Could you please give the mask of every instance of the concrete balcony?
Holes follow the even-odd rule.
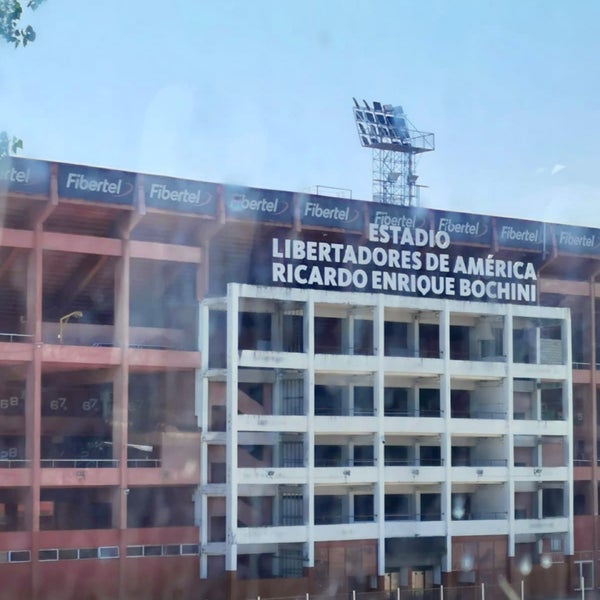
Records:
[[[384,471],[385,482],[403,482],[411,484],[431,484],[443,482],[445,479],[445,470],[443,466],[411,465],[413,466],[385,466]]]
[[[566,517],[546,517],[548,518],[532,519],[521,519],[515,520],[513,526],[515,534],[523,534],[558,533],[567,532],[569,529],[569,519]]]
[[[314,481],[319,484],[326,483],[334,485],[373,483],[377,482],[378,476],[377,468],[373,466],[342,466],[338,467],[316,467],[314,470]]]
[[[518,435],[549,436],[567,436],[569,433],[567,421],[561,420],[545,420],[523,419],[515,419],[513,422],[513,434]]]
[[[105,468],[99,468],[93,465],[104,461],[84,460],[68,460],[63,463],[55,460],[50,460],[46,466],[44,460],[41,465],[46,467],[41,470],[40,482],[43,487],[86,487],[115,486],[119,485],[120,479],[120,474],[118,466],[118,461],[106,461],[109,465]]]
[[[499,379],[506,376],[507,372],[507,365],[506,361],[503,357],[502,360],[495,361],[485,360],[450,360],[450,371],[453,376],[463,379],[489,380],[494,379]]]
[[[416,435],[421,434],[437,434],[443,432],[445,428],[445,421],[441,412],[435,413],[424,413],[421,417],[418,413],[413,416],[386,416],[384,422],[385,431],[386,435],[393,434],[405,434],[409,432]]]
[[[530,481],[540,483],[546,481],[552,481],[559,482],[568,481],[569,475],[567,466],[558,467],[554,466],[550,467],[523,466],[519,466],[513,468],[513,479],[517,481]]]
[[[249,368],[268,368],[307,369],[307,355],[303,353],[291,353],[263,350],[239,350],[239,366]]]
[[[343,431],[345,435],[355,434],[363,434],[377,431],[377,418],[374,416],[348,416],[326,415],[319,415],[314,417],[314,430],[316,434],[338,434]]]
[[[453,536],[489,536],[491,531],[496,535],[508,535],[509,528],[509,524],[506,512],[489,513],[477,515],[476,513],[468,520],[453,520],[450,526],[451,530]]]
[[[440,515],[439,520],[422,520],[415,517],[413,520],[386,520],[385,525],[386,537],[438,537],[445,536],[447,531],[447,525]]]
[[[31,476],[30,461],[22,460],[0,460],[0,488],[7,488],[28,486],[31,485]]]
[[[331,524],[315,525],[314,530],[314,540],[317,542],[323,541],[344,540],[350,540],[373,539],[378,537],[378,523],[353,523]]]
[[[307,431],[307,416],[301,416],[275,415],[255,414],[240,414],[237,418],[239,431],[276,432],[294,432],[301,433]]]
[[[463,435],[469,437],[480,437],[497,436],[506,434],[508,429],[506,418],[506,413],[499,412],[491,413],[486,413],[491,417],[477,417],[475,412],[472,418],[452,418],[450,425],[450,432],[455,435]]]
[[[506,461],[496,461],[499,462],[504,462],[504,466],[494,465],[496,466],[453,466],[451,470],[453,483],[476,483],[474,484],[502,483],[508,481],[508,469],[506,465]]]
[[[33,359],[33,345],[30,337],[15,336],[15,334],[3,334],[0,338],[0,359],[3,364],[17,364],[29,362]]]
[[[307,470],[303,468],[284,468],[264,467],[262,468],[241,468],[237,469],[238,483],[242,484],[273,485],[273,484],[284,485],[297,485],[307,483]]]
[[[237,529],[237,540],[238,544],[256,544],[279,543],[297,543],[307,541],[307,526],[303,525],[297,526],[277,526],[255,527],[243,527]]]
[[[565,365],[539,364],[514,363],[512,369],[513,377],[527,379],[544,379],[551,380],[562,379],[567,380],[569,376],[569,368]]]
[[[444,370],[444,362],[441,358],[435,357],[430,358],[416,357],[384,357],[383,362],[383,368],[386,373],[391,373],[400,375],[404,373],[420,377],[424,377],[440,375]]]

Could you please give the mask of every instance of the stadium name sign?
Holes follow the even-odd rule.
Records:
[[[370,223],[368,233],[368,244],[361,245],[296,239],[272,238],[272,284],[334,290],[359,291],[414,296],[449,298],[475,301],[534,303],[537,297],[537,274],[533,262],[497,259],[492,254],[486,257],[470,256],[445,252],[451,245],[451,234],[442,228],[437,230]]]

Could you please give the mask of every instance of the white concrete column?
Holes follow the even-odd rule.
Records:
[[[283,314],[281,305],[277,303],[271,315],[271,350],[281,352],[283,351]]]
[[[446,524],[446,552],[443,563],[443,571],[448,572],[452,571],[452,476],[451,453],[452,444],[451,433],[451,404],[450,400],[451,390],[450,365],[450,315],[447,302],[444,302],[444,306],[439,315],[439,337],[440,357],[443,362],[442,373],[440,377],[440,408],[443,412],[444,431],[441,435],[441,456],[444,463],[444,481],[441,485],[441,504]]]
[[[385,315],[383,295],[378,295],[373,317],[373,325],[374,349],[377,361],[377,369],[374,374],[373,383],[374,408],[377,421],[377,431],[374,437],[374,457],[377,470],[377,481],[374,486],[374,510],[376,517],[378,536],[377,575],[382,577],[385,573],[385,463],[385,429],[384,406],[385,376],[384,369],[384,329]]]
[[[210,335],[209,326],[209,316],[210,312],[207,304],[203,301],[199,307],[198,330],[198,347],[201,353],[202,361],[202,365],[201,369],[196,369],[195,374],[195,411],[198,426],[204,434],[209,428],[209,420],[208,407],[209,403],[208,392],[208,380],[205,375],[208,370],[209,346],[209,339]]]
[[[304,396],[306,420],[307,425],[305,435],[305,442],[304,446],[306,457],[307,480],[304,497],[304,517],[307,529],[307,541],[306,545],[307,555],[307,567],[314,567],[314,560],[315,554],[314,550],[315,538],[314,529],[315,525],[314,494],[315,490],[314,481],[314,448],[315,434],[314,430],[315,410],[314,385],[315,384],[314,359],[315,343],[314,339],[315,309],[313,294],[309,289],[307,300],[304,306],[304,320],[303,324],[304,350],[307,360],[307,369],[304,375]]]
[[[206,494],[201,494],[199,490],[196,496],[195,509],[196,523],[200,530],[200,546],[201,550],[200,554],[200,578],[205,580],[208,576],[208,555],[204,552],[202,550],[208,543],[208,530],[209,526],[208,511],[208,498]]]
[[[504,401],[507,413],[507,434],[505,438],[505,453],[507,464],[508,481],[506,487],[507,492],[508,520],[508,557],[515,557],[515,494],[514,471],[514,433],[513,429],[514,415],[513,347],[513,322],[512,305],[507,305],[504,319],[503,338],[504,353],[506,357],[506,378],[503,383]]]
[[[239,354],[238,349],[239,327],[239,285],[229,283],[228,287],[227,304],[227,380],[226,403],[227,422],[226,427],[226,567],[226,571],[237,571],[237,533],[238,511],[238,413],[238,370]]]
[[[419,313],[416,313],[413,318],[412,324],[410,325],[408,334],[412,336],[412,340],[411,344],[412,356],[418,357],[420,353],[419,323]]]
[[[342,331],[346,333],[342,333],[342,353],[347,354],[354,355],[355,353],[354,344],[355,346],[355,333],[354,329],[355,317],[351,308],[347,313],[347,317],[344,321],[342,325]]]
[[[568,475],[567,490],[565,491],[566,515],[569,520],[569,527],[565,542],[566,542],[565,554],[574,554],[574,508],[573,504],[574,494],[574,465],[573,461],[574,457],[573,442],[573,399],[572,368],[571,319],[569,311],[565,311],[565,317],[561,325],[561,336],[563,341],[563,345],[567,378],[563,383],[563,413],[566,419],[566,442],[567,450],[566,463],[568,470]]]

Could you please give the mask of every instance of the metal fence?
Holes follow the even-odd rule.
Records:
[[[252,596],[246,600],[508,600],[527,600],[528,596],[524,592],[523,581],[516,589],[510,586],[505,580],[503,585],[484,584],[455,587],[440,587],[425,589],[399,589],[388,591],[356,592],[311,594],[307,593],[298,595],[282,597]],[[582,580],[580,590],[563,599],[581,600],[596,597],[583,591],[584,586]]]
[[[492,586],[478,585],[455,587],[440,587],[425,589],[399,589],[388,591],[382,591],[360,592],[354,591],[342,593],[328,593],[312,594],[308,593],[294,596],[278,597],[255,596],[247,600],[499,600],[506,597],[500,590],[498,586]]]

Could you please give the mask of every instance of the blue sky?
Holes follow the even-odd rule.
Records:
[[[596,137],[600,130],[599,3],[595,1],[515,0],[393,0],[213,1],[103,0],[99,2],[46,1],[31,19],[39,38],[25,49],[0,46],[0,129],[8,129],[25,139],[25,156],[278,189],[305,190],[317,185],[350,188],[355,198],[371,198],[371,152],[360,146],[352,115],[352,97],[402,105],[415,127],[436,134],[436,150],[418,162],[423,204],[432,207],[600,226],[600,152]]]

